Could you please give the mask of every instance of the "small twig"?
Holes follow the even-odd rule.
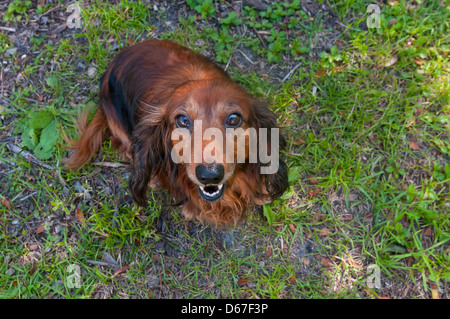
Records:
[[[112,162],[93,162],[94,165],[109,167],[115,168],[120,167],[125,167],[129,166],[127,164]]]
[[[299,63],[293,68],[291,70],[282,80],[282,83],[286,81],[295,71],[295,70],[301,66],[302,62]]]
[[[241,71],[243,70],[242,66],[237,63],[232,57],[231,60]]]
[[[254,27],[253,29],[254,31],[256,35],[257,35],[265,49],[267,49],[267,47],[265,43],[259,33]]]
[[[40,19],[43,16],[48,14],[59,9],[66,8],[77,1],[73,0],[68,3],[60,5],[58,5],[50,9],[43,13],[38,16]]]
[[[241,53],[253,66],[256,62],[254,62],[246,55],[239,49],[237,51]]]
[[[9,150],[14,153],[18,154],[28,161],[33,163],[50,170],[54,170],[55,169],[53,166],[43,163],[30,153],[15,145],[11,143],[7,143],[6,145]]]
[[[87,260],[87,263],[100,266],[113,267],[114,267],[114,270],[118,269],[120,266],[114,259],[113,257],[108,254],[109,253],[104,252],[103,255],[103,261],[99,261]]]
[[[36,191],[20,199],[20,201],[23,201],[29,198],[29,197],[33,196],[38,192]]]
[[[241,37],[236,46],[235,46],[233,51],[236,51],[237,47],[238,48],[242,41],[247,31],[246,29],[244,33]],[[226,71],[229,65],[232,60],[232,54],[231,54],[229,59],[224,69]],[[232,62],[236,63],[235,61]]]
[[[67,184],[63,178],[62,178],[59,164],[60,164],[58,159],[56,166],[57,170],[56,168],[56,173],[59,180],[61,184],[65,187],[67,186]]]
[[[86,263],[100,266],[104,266],[111,267],[114,266],[109,263],[97,261],[89,260],[86,261],[88,262]]]
[[[3,30],[12,32],[16,32],[16,29],[15,28],[0,26],[0,30]]]

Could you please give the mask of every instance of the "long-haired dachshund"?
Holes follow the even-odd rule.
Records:
[[[135,202],[141,206],[146,206],[148,187],[166,189],[181,206],[183,214],[188,218],[196,218],[203,222],[219,225],[226,224],[235,224],[245,216],[246,209],[253,205],[263,205],[280,197],[288,187],[287,166],[283,161],[277,159],[277,171],[270,174],[262,174],[261,169],[268,166],[258,156],[256,160],[250,161],[251,151],[255,145],[273,151],[271,131],[277,127],[275,117],[266,104],[253,98],[229,78],[225,71],[205,57],[170,41],[148,40],[121,50],[100,80],[99,106],[91,122],[87,125],[87,115],[80,116],[77,124],[82,136],[76,141],[72,141],[69,147],[74,151],[65,162],[68,169],[77,169],[90,160],[106,138],[110,137],[113,144],[121,154],[131,159],[131,173],[129,181],[129,188]],[[191,134],[195,131],[205,133],[208,128],[214,128],[227,137],[227,128],[253,128],[258,135],[256,140],[250,141],[250,135],[245,135],[245,155],[242,161],[218,158],[201,157],[200,161],[174,161],[173,148],[181,140],[174,140],[172,134],[175,129]],[[215,137],[200,142],[179,152],[182,157],[187,155],[195,150],[205,151],[214,140],[214,155],[225,154],[225,141]],[[281,134],[276,142],[281,149],[285,143]],[[260,135],[262,131],[268,134],[263,139]],[[231,140],[235,143],[239,139],[235,135]]]

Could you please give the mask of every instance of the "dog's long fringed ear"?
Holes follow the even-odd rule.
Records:
[[[269,109],[267,104],[263,102],[254,100],[252,104],[253,118],[253,124],[258,132],[258,170],[259,170],[270,165],[275,165],[275,171],[268,174],[262,174],[259,171],[261,180],[264,184],[267,192],[270,196],[272,200],[279,199],[289,186],[288,177],[288,168],[284,161],[281,158],[281,150],[285,148],[286,143],[282,134],[278,130],[278,139],[273,141],[274,143],[278,143],[278,148],[277,145],[272,145],[272,130],[278,128],[275,114]],[[260,151],[262,146],[266,146],[262,150],[267,152],[270,158],[279,160],[277,164],[273,163],[261,162]],[[267,145],[261,145],[261,134],[264,131],[260,128],[266,128],[267,136],[266,140]],[[273,150],[278,151],[278,156],[273,156],[276,154],[271,154],[273,146]],[[277,138],[275,134],[273,138]]]
[[[150,126],[146,123],[142,122],[137,125],[133,135],[132,159],[131,174],[129,180],[129,188],[135,202],[139,205],[144,207],[147,206],[147,195],[150,181],[153,176],[159,173],[161,169],[164,169],[163,165],[170,159],[167,158],[166,129],[163,124]]]

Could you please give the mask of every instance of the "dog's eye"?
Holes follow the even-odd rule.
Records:
[[[228,116],[226,123],[227,126],[230,127],[238,127],[241,123],[241,119],[242,121],[241,115],[238,113],[232,113],[232,114]]]
[[[178,115],[175,117],[176,125],[177,127],[182,128],[189,128],[191,124],[189,118],[187,116],[183,115]]]

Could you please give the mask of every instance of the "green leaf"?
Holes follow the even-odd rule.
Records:
[[[226,24],[241,25],[243,20],[239,19],[238,14],[234,11],[233,11],[229,13],[228,16],[220,21],[221,24]]]
[[[39,143],[33,152],[38,158],[42,160],[46,160],[52,157],[54,148],[53,145],[46,145],[42,143]]]
[[[50,76],[48,77],[47,77],[46,81],[47,85],[48,85],[53,88],[57,87],[59,85],[59,81],[57,77],[55,76]]]
[[[34,129],[29,127],[26,127],[26,128],[22,134],[22,141],[23,145],[27,147],[28,149],[32,150],[36,147],[38,143],[38,139],[36,133]]]
[[[263,213],[265,217],[266,217],[269,224],[272,224],[274,220],[274,215],[273,211],[269,205],[264,205],[263,208]]]
[[[57,128],[57,121],[53,120],[48,126],[44,128],[41,134],[39,143],[34,150],[34,153],[39,159],[44,160],[51,158],[53,154],[55,144],[59,137],[59,134]]]
[[[387,247],[386,247],[385,251],[388,252],[399,254],[401,254],[406,253],[406,249],[403,246],[395,244],[392,244]]]
[[[445,175],[446,173],[447,178],[450,178],[450,164],[448,163],[446,163],[444,169]]]
[[[53,120],[48,126],[44,128],[41,134],[40,139],[40,143],[53,146],[58,139],[59,135],[59,133],[57,127],[57,121]]]
[[[299,177],[301,169],[301,167],[297,166],[289,169],[288,177],[288,181],[291,182],[295,180]]]
[[[45,110],[40,110],[39,112],[35,112],[30,115],[30,118],[28,122],[28,126],[33,129],[42,129],[49,125],[49,124],[53,118],[53,115],[49,112]]]

